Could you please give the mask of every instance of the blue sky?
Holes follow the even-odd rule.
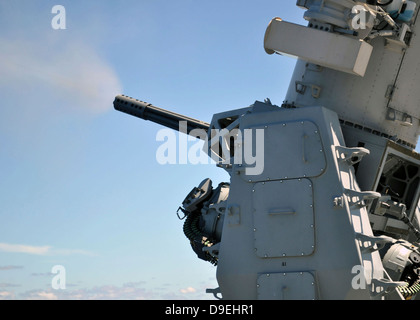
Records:
[[[204,289],[217,287],[215,267],[196,258],[182,232],[182,225],[175,213],[187,193],[205,178],[210,177],[216,183],[228,180],[228,174],[212,165],[158,165],[156,158],[158,125],[133,118],[113,110],[112,103],[115,95],[123,93],[207,122],[215,113],[248,106],[255,101],[270,97],[273,102],[280,104],[284,98],[295,61],[266,55],[263,49],[264,32],[272,17],[281,16],[299,22],[303,13],[292,1],[286,5],[278,1],[198,1],[186,0],[64,1],[0,0],[0,94],[3,106],[0,110],[0,248],[0,299],[211,299]],[[54,30],[51,25],[53,5],[62,4],[66,10],[66,30]],[[52,267],[60,264],[66,269],[66,290],[52,289]]]
[[[113,110],[112,103],[115,95],[122,93],[210,123],[213,113],[245,107],[269,97],[274,104],[282,104],[295,63],[293,59],[267,55],[263,48],[264,32],[270,20],[277,15],[291,22],[302,22],[303,11],[295,6],[295,1],[240,1],[146,0],[98,1],[0,0],[0,137],[0,299],[211,299],[204,289],[217,287],[216,269],[209,264],[197,259],[182,231],[182,223],[174,213],[190,190],[208,176],[216,183],[228,180],[228,174],[212,165],[158,165],[156,158],[158,125],[130,117]],[[66,30],[55,30],[51,27],[52,7],[59,4],[66,8]],[[66,271],[66,290],[53,290],[51,269],[56,265],[63,265]]]

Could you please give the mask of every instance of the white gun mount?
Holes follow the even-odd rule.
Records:
[[[305,10],[306,26],[296,25],[275,17],[269,24],[264,39],[264,50],[270,54],[276,53],[299,58],[287,94],[281,107],[273,106],[270,101],[256,102],[249,107],[215,114],[210,124],[155,108],[149,108],[150,116],[144,117],[148,104],[122,100],[123,107],[117,109],[176,129],[175,119],[183,119],[191,129],[204,128],[205,151],[230,175],[230,183],[222,183],[214,190],[210,179],[206,179],[189,193],[180,209],[185,215],[184,231],[198,257],[216,265],[219,288],[210,290],[217,298],[232,299],[414,299],[420,297],[419,208],[420,155],[414,151],[418,141],[420,122],[420,45],[419,0],[354,1],[350,0],[298,0],[297,5]],[[258,153],[264,160],[264,171],[252,174],[253,165],[246,162],[246,147],[251,155]],[[263,131],[263,140],[242,140],[245,132],[257,137]],[[215,132],[223,132],[215,142]],[[125,109],[129,103],[134,109]]]

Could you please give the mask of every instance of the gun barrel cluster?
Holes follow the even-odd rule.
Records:
[[[208,131],[210,126],[208,123],[192,118],[167,110],[157,107],[149,103],[123,95],[117,95],[113,103],[116,110],[142,119],[151,121],[172,129],[179,131],[181,122],[186,122],[186,131],[189,135],[193,129],[200,129]]]

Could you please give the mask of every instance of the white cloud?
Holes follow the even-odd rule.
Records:
[[[121,93],[121,86],[118,77],[110,65],[100,56],[96,50],[87,44],[73,40],[62,42],[45,37],[41,39],[33,40],[24,39],[18,40],[0,39],[2,49],[0,53],[0,83],[4,87],[10,89],[4,93],[16,94],[15,99],[20,105],[20,113],[28,110],[29,106],[18,102],[29,102],[33,105],[41,106],[39,110],[57,109],[64,112],[73,111],[81,111],[91,113],[100,113],[111,109],[114,96]]]
[[[7,283],[0,283],[0,288],[16,287],[20,287],[20,285],[19,284]]]
[[[58,300],[58,298],[54,293],[50,292],[40,291],[42,292],[35,292],[37,293],[32,296],[32,299],[37,300]]]
[[[0,300],[11,300],[15,299],[15,294],[12,292],[4,291],[0,291]]]
[[[72,255],[76,254],[78,255],[95,256],[96,254],[85,250],[75,249],[56,249],[51,246],[45,245],[47,246],[35,246],[18,244],[0,243],[0,252],[21,253],[36,255]],[[1,268],[9,268],[14,266],[7,266],[5,267],[0,267],[0,270],[7,270]]]
[[[49,246],[33,246],[17,244],[0,243],[0,251],[6,252],[23,253],[38,255],[44,255],[48,254],[51,247]]]
[[[93,46],[80,40],[68,39],[52,39],[45,35],[35,39],[17,38],[0,38],[0,94],[4,106],[0,110],[0,137],[8,139],[10,146],[6,152],[21,159],[36,145],[36,151],[31,153],[31,157],[41,158],[40,163],[44,166],[50,166],[54,169],[62,163],[67,164],[77,161],[82,143],[82,130],[83,120],[89,120],[95,116],[100,115],[112,110],[115,96],[123,92],[119,79],[113,68]],[[75,139],[70,139],[66,130],[72,124],[75,128]],[[51,152],[53,143],[55,148],[60,147],[61,152]]]
[[[143,288],[122,286],[106,285],[96,287],[71,290],[35,290],[23,293],[19,295],[19,298],[24,299],[32,299],[43,300],[47,299],[52,300],[52,299],[67,300],[140,300],[153,299],[153,293]]]
[[[5,266],[0,266],[0,271],[13,270],[17,269],[21,269],[24,267],[22,266],[9,265]]]
[[[195,293],[197,290],[195,288],[191,287],[186,287],[188,288],[180,289],[180,292],[184,294]]]
[[[206,299],[214,300],[213,295],[206,294],[204,289],[198,289],[190,286],[180,290],[175,288],[168,287],[163,290],[160,288],[146,288],[146,282],[141,281],[125,283],[120,286],[116,285],[105,285],[74,289],[57,290],[49,289],[40,289],[16,292],[6,291],[0,292],[0,300],[8,299],[31,300],[119,300],[183,300],[187,299],[200,300]]]
[[[51,290],[32,290],[26,292],[22,294],[17,294],[13,292],[2,292],[5,294],[2,296],[0,291],[0,300],[16,300],[14,299],[23,300],[59,300],[59,297]]]

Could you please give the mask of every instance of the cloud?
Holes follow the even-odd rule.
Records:
[[[90,134],[91,122],[113,109],[113,103],[115,96],[123,91],[117,72],[101,51],[100,45],[69,33],[51,32],[52,29],[42,30],[33,34],[19,33],[8,27],[8,32],[0,36],[0,96],[2,100],[2,108],[0,108],[0,135],[2,143],[0,147],[0,155],[6,154],[8,158],[16,158],[21,163],[29,162],[47,176],[54,175],[57,179],[84,164],[82,156],[88,154],[86,134]],[[7,15],[0,11],[0,26],[2,16]],[[14,15],[13,9],[9,14]]]
[[[195,293],[197,290],[195,288],[191,287],[186,287],[188,288],[180,289],[180,292],[184,294]]]
[[[69,290],[68,289],[62,290],[33,290],[22,293],[18,295],[18,299],[29,300],[106,300],[142,300],[153,299],[153,293],[143,288],[131,286],[124,286],[105,285],[89,288]]]
[[[104,285],[85,288],[69,289],[70,286],[63,290],[43,289],[15,292],[11,290],[3,291],[3,294],[0,293],[0,300],[5,299],[34,300],[122,300],[180,300],[191,299],[195,300],[212,299],[212,296],[205,293],[205,289],[199,289],[189,286],[180,290],[174,287],[169,287],[162,290],[162,288],[154,288],[150,289],[145,287],[146,281],[140,281],[136,282],[128,282],[121,285]],[[71,286],[76,288],[76,285]]]
[[[54,292],[46,290],[39,291],[35,290],[31,290],[33,291],[29,291],[23,294],[18,296],[18,299],[31,300],[57,300],[59,299],[57,295]],[[1,296],[0,298],[1,300]]]
[[[63,42],[46,37],[34,40],[26,39],[16,40],[0,39],[2,46],[0,53],[0,84],[5,88],[9,88],[5,93],[14,94],[15,101],[19,104],[20,111],[26,111],[34,105],[41,106],[39,110],[44,110],[66,112],[73,111],[97,114],[111,109],[113,98],[122,91],[120,82],[114,70],[98,53],[95,49],[88,44],[74,40]],[[30,105],[21,103],[30,101]]]
[[[0,283],[0,288],[15,287],[19,287],[21,286],[17,284],[7,283]]]
[[[0,252],[21,253],[36,255],[71,255],[78,254],[76,255],[96,256],[96,254],[85,250],[75,249],[56,249],[51,246],[45,245],[47,246],[36,246],[17,244],[0,243]],[[5,267],[0,267],[0,271],[1,270],[8,270],[12,268],[19,268],[15,266],[7,266]],[[1,269],[2,268],[10,268],[8,269]]]
[[[9,154],[20,158],[24,156],[36,145],[38,149],[30,157],[43,157],[41,164],[55,168],[62,163],[71,163],[77,161],[77,148],[82,145],[81,136],[77,136],[77,129],[93,118],[112,110],[114,97],[123,91],[119,78],[110,63],[91,44],[76,39],[66,38],[61,40],[42,35],[34,39],[8,37],[3,39],[0,35],[0,94],[4,106],[0,110],[0,135],[11,145],[7,148]],[[63,152],[51,152],[51,143],[56,143],[60,138]],[[74,124],[76,139],[70,140],[66,131],[69,126]],[[48,157],[44,157],[48,151]]]
[[[48,246],[32,246],[26,245],[14,244],[0,243],[0,251],[7,252],[22,253],[38,255],[46,255],[52,247]]]
[[[146,284],[146,281],[139,281],[137,282],[131,282],[125,283],[124,282],[123,287],[136,287],[141,286]]]
[[[24,266],[19,266],[9,265],[7,266],[0,266],[0,271],[13,270],[18,269],[22,269],[23,267]]]
[[[0,300],[14,300],[15,298],[15,294],[12,292],[4,291],[0,291]]]
[[[51,272],[48,272],[44,273],[31,273],[31,276],[40,277],[47,277],[54,276],[55,274]]]

